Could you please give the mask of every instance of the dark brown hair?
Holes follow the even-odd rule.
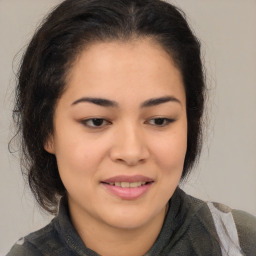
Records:
[[[62,94],[66,83],[66,75],[75,59],[84,47],[95,42],[102,42],[119,40],[124,41],[143,38],[151,38],[170,54],[182,75],[186,93],[188,128],[188,135],[187,148],[182,179],[188,174],[199,155],[201,149],[202,133],[202,117],[204,105],[204,94],[205,86],[203,70],[200,55],[200,43],[194,35],[186,22],[185,15],[177,8],[172,5],[159,0],[66,0],[53,10],[38,29],[31,41],[23,57],[18,76],[18,82],[16,90],[16,104],[14,110],[14,119],[22,138],[22,147],[23,173],[28,179],[29,185],[39,204],[49,212],[56,213],[59,197],[65,194],[65,188],[60,178],[55,156],[44,151],[44,144],[49,136],[53,133],[53,118],[56,101]]]

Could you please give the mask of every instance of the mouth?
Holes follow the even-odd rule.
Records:
[[[151,178],[146,176],[140,175],[127,176],[125,175],[118,175],[120,176],[115,176],[101,181],[101,183],[103,183],[114,186],[125,188],[134,188],[146,185],[154,182],[154,179]]]
[[[108,182],[103,182],[101,183],[105,184],[118,187],[127,188],[135,188],[147,185],[151,183],[153,183],[153,181],[149,182],[144,182],[140,181],[134,182],[126,182],[122,181],[124,182],[114,182],[106,183]]]
[[[104,180],[100,182],[105,188],[108,191],[113,195],[120,198],[124,200],[134,200],[140,197],[146,193],[151,187],[151,185],[155,182],[152,178],[144,176],[138,175],[134,176],[117,176]]]

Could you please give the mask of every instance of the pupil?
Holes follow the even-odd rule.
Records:
[[[103,119],[93,119],[93,124],[96,126],[101,126],[103,123]]]
[[[158,125],[163,125],[163,124],[165,120],[162,118],[157,118],[159,119],[155,119],[155,124]]]

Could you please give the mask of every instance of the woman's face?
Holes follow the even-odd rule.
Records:
[[[67,191],[71,215],[74,219],[79,216],[88,221],[121,229],[137,228],[146,225],[163,214],[166,204],[173,194],[179,182],[182,173],[187,144],[187,125],[185,92],[181,75],[170,56],[158,45],[147,39],[130,42],[120,42],[98,43],[94,44],[82,52],[72,67],[68,76],[66,89],[57,103],[54,119],[54,133],[45,146],[47,151],[56,155],[60,176]]]

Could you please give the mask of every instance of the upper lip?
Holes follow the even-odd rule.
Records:
[[[141,175],[128,176],[126,175],[118,175],[120,176],[115,176],[101,181],[101,182],[106,183],[124,182],[130,182],[128,183],[137,182],[153,182],[154,180],[152,178]]]

